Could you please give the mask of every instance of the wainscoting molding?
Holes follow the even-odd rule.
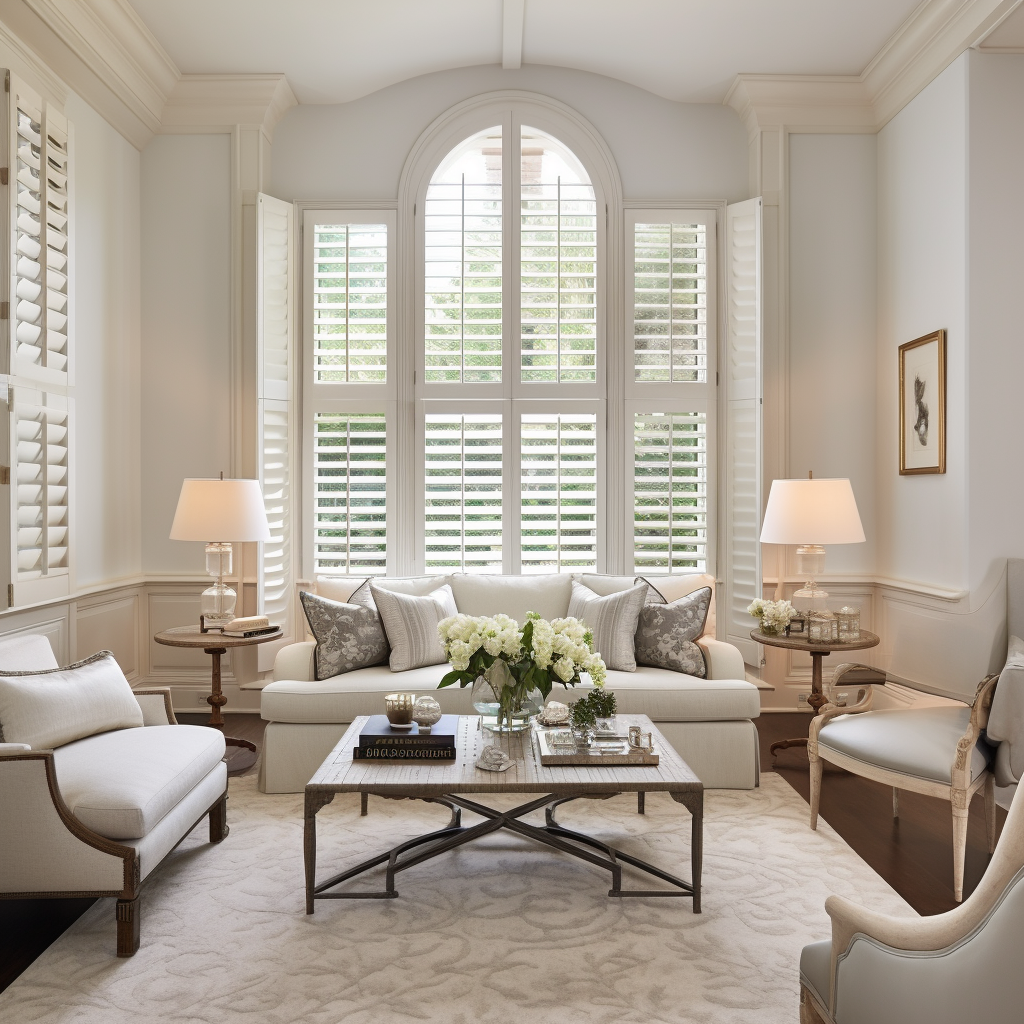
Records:
[[[158,685],[171,687],[174,711],[183,713],[209,710],[204,698],[210,693],[211,658],[203,652],[160,645],[153,640],[154,632],[199,621],[200,594],[209,584],[209,577],[135,578],[84,591],[74,596],[0,614],[0,638],[35,633],[46,635],[61,666],[79,660],[99,650],[111,650],[132,686]],[[222,685],[232,711],[259,711],[259,689],[239,689],[242,684],[259,684],[255,650],[245,649],[222,657]]]

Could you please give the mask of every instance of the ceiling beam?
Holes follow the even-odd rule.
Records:
[[[525,0],[503,0],[502,64],[503,69],[520,69],[522,62]]]

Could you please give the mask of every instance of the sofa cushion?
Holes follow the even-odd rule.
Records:
[[[694,593],[669,604],[659,603],[646,605],[641,611],[636,634],[636,658],[638,663],[685,673],[704,678],[707,674],[703,652],[694,641],[702,635],[710,602],[711,592],[709,588],[702,588]]]
[[[647,592],[647,584],[643,583],[618,593],[601,596],[574,578],[572,582],[572,594],[569,605],[569,615],[583,621],[593,634],[593,650],[600,655],[608,668],[630,672],[635,671],[636,665],[634,644],[638,620]]]
[[[65,668],[38,671],[6,672],[0,674],[0,739],[7,742],[28,744],[35,749],[55,747],[105,731],[141,727],[144,723],[142,710],[117,662],[108,650]]]
[[[757,688],[744,680],[719,680],[703,679],[664,669],[639,665],[635,672],[608,671],[606,687],[615,692],[618,712],[626,714],[646,714],[655,722],[684,722],[713,720],[722,721],[752,719],[760,715],[760,697]],[[550,697],[565,702],[565,696],[556,685]]]
[[[363,576],[329,576],[317,575],[315,581],[313,592],[317,595],[338,602],[349,603],[353,595],[369,582],[369,577]]]
[[[532,576],[454,574],[449,581],[460,613],[490,616],[503,613],[516,620],[521,626],[525,624],[527,612],[534,611],[546,619],[561,618],[567,616],[571,592],[572,577],[567,574],[555,574]]]
[[[316,679],[323,679],[338,674],[378,664],[388,658],[388,647],[379,613],[369,594],[368,584],[364,583],[346,604],[302,591],[300,601],[311,631],[317,643],[314,658]],[[358,596],[365,593],[366,599],[357,603]]]
[[[0,639],[0,672],[27,671],[36,671],[59,668],[48,638],[40,634],[22,634]]]
[[[946,784],[951,783],[951,768],[956,756],[957,742],[967,729],[971,711],[970,707],[934,707],[930,708],[884,710],[841,716],[828,722],[820,731],[818,741],[820,754],[828,761],[828,749],[895,772]],[[991,748],[980,739],[972,752],[971,779],[976,779],[985,769],[991,757]]]
[[[74,816],[92,830],[110,839],[125,840],[143,838],[173,808],[217,766],[225,751],[224,737],[218,730],[202,726],[168,725],[107,732],[69,743],[54,751],[55,771],[60,792]]]
[[[396,674],[384,665],[358,670],[321,681],[278,680],[265,686],[261,695],[261,715],[265,720],[286,723],[348,723],[359,715],[381,714],[384,708],[384,695],[396,691],[427,694],[438,700],[445,714],[472,714],[471,687],[461,688],[454,686],[438,690],[437,685],[448,669],[447,664],[422,667]]]
[[[403,672],[410,669],[444,663],[446,659],[437,631],[438,622],[447,617],[458,614],[451,587],[446,584],[422,596],[394,591],[381,587],[372,582],[371,591],[381,617],[388,640],[391,646],[390,667],[393,672]]]

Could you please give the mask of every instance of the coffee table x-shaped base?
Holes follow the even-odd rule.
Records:
[[[394,882],[398,873],[504,828],[609,871],[611,875],[610,897],[692,897],[694,913],[700,913],[703,824],[703,792],[671,792],[673,799],[687,807],[692,816],[691,849],[692,882],[687,882],[647,862],[616,849],[592,837],[563,827],[556,821],[555,810],[559,805],[581,798],[607,799],[617,793],[556,797],[548,793],[504,812],[452,793],[430,797],[387,796],[390,799],[418,799],[447,806],[452,812],[449,824],[444,828],[409,840],[320,883],[315,882],[316,854],[316,813],[333,800],[334,793],[306,791],[305,830],[306,914],[313,914],[316,899],[390,899],[399,896]],[[337,886],[386,863],[385,886],[381,891],[331,891]],[[622,864],[628,865],[669,884],[669,889],[622,889]],[[519,820],[524,816],[545,806],[545,826],[537,826]],[[461,824],[461,813],[464,808],[484,818],[484,822],[468,827]]]

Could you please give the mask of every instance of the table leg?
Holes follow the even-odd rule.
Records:
[[[316,815],[319,809],[333,801],[335,794],[306,789],[304,805],[304,860],[305,882],[305,908],[307,916],[314,914],[314,898],[316,863]]]
[[[698,792],[672,793],[673,799],[686,807],[691,815],[691,884],[693,888],[693,913],[701,913],[701,888],[703,841],[703,809],[704,793]]]
[[[827,703],[827,699],[823,693],[822,672],[822,659],[827,652],[812,651],[812,689],[808,699],[808,705],[812,708],[814,715],[818,714],[821,707]],[[770,746],[770,753],[773,757],[778,750],[807,745],[807,739],[803,737],[777,741]]]
[[[228,702],[222,691],[221,674],[221,657],[228,649],[212,647],[203,649],[212,657],[211,684],[211,693],[206,702],[211,706],[211,714],[207,725],[223,732],[225,724],[221,708]],[[234,773],[246,771],[256,762],[258,754],[256,745],[250,741],[234,737],[225,737],[225,743],[230,747],[235,748],[234,752],[229,751],[227,755],[228,771]]]

